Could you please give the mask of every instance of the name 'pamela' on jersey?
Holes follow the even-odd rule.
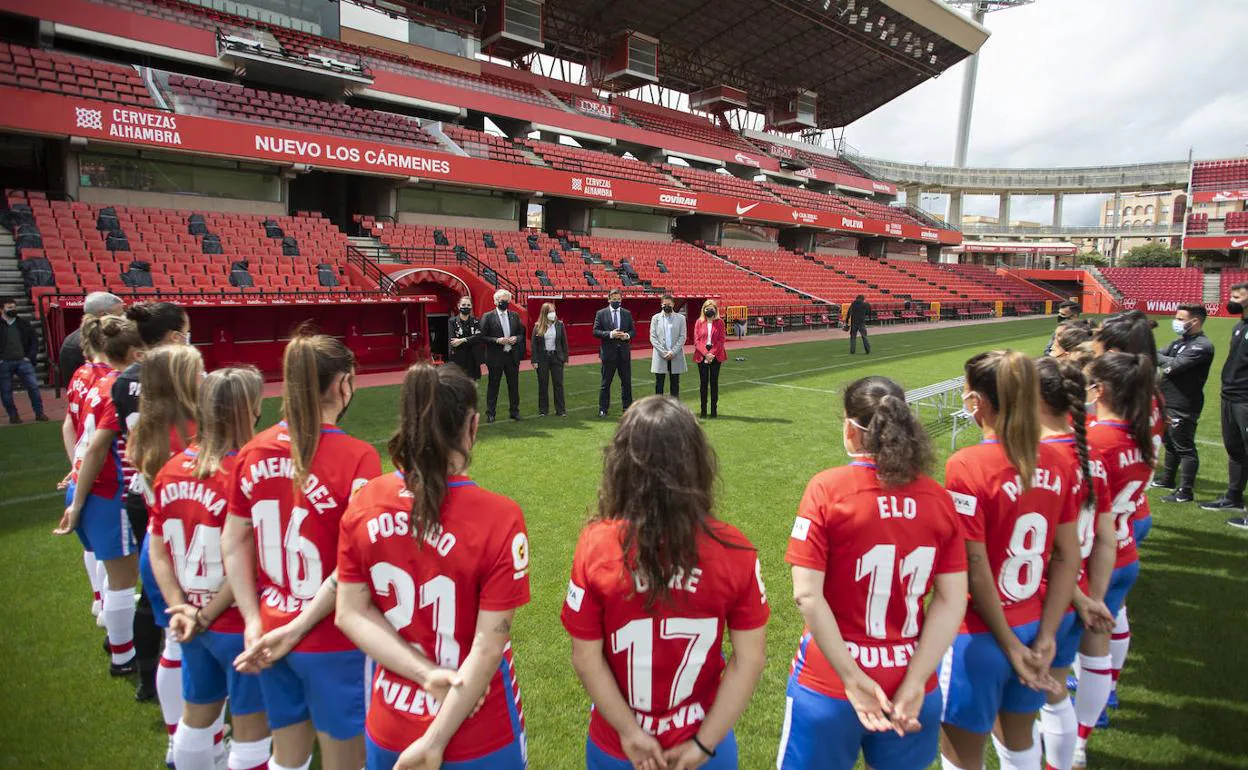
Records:
[[[1042,467],[1037,467],[1033,479],[1032,487],[1045,489],[1061,495],[1063,490],[1062,479],[1061,475]],[[1016,476],[1014,480],[1008,481],[1002,485],[1002,489],[1011,501],[1017,501],[1022,492],[1021,477]]]
[[[226,500],[204,484],[200,482],[186,481],[179,481],[166,484],[161,488],[160,499],[161,506],[164,507],[176,501],[193,502],[200,504],[215,517],[220,516],[224,511],[226,504]]]

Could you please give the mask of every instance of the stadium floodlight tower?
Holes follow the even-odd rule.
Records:
[[[978,67],[978,52],[969,57],[963,83],[955,152],[954,167],[964,168],[969,144],[969,135]],[[983,25],[987,13],[1009,9],[1033,3],[1035,0],[947,0],[948,5],[967,8],[973,20],[978,24]]]

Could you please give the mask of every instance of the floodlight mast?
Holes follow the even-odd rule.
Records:
[[[964,75],[953,165],[958,168],[965,167],[969,141],[969,136],[978,69],[978,52],[969,57]],[[987,13],[1004,10],[1030,4],[1035,0],[946,0],[950,6],[967,8],[972,19],[978,24],[983,25]],[[961,195],[950,195],[950,204],[948,221],[957,226],[961,223]]]

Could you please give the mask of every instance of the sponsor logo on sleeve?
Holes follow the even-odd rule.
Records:
[[[977,500],[974,496],[955,492],[949,492],[954,504],[956,511],[960,514],[968,516],[974,516],[976,511],[977,504]]]
[[[576,612],[580,612],[585,593],[585,589],[577,585],[573,582],[569,581],[566,599],[567,606]]]
[[[804,541],[808,539],[809,530],[811,525],[811,520],[804,517],[797,517],[794,524],[791,534],[791,538]]]
[[[519,579],[526,576],[530,558],[529,549],[529,544],[525,533],[517,533],[514,537],[511,544],[511,548],[515,573],[514,578]]]

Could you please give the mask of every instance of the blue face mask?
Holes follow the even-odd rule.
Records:
[[[1185,335],[1187,332],[1187,327],[1186,322],[1176,319],[1172,319],[1172,329],[1176,335]]]

